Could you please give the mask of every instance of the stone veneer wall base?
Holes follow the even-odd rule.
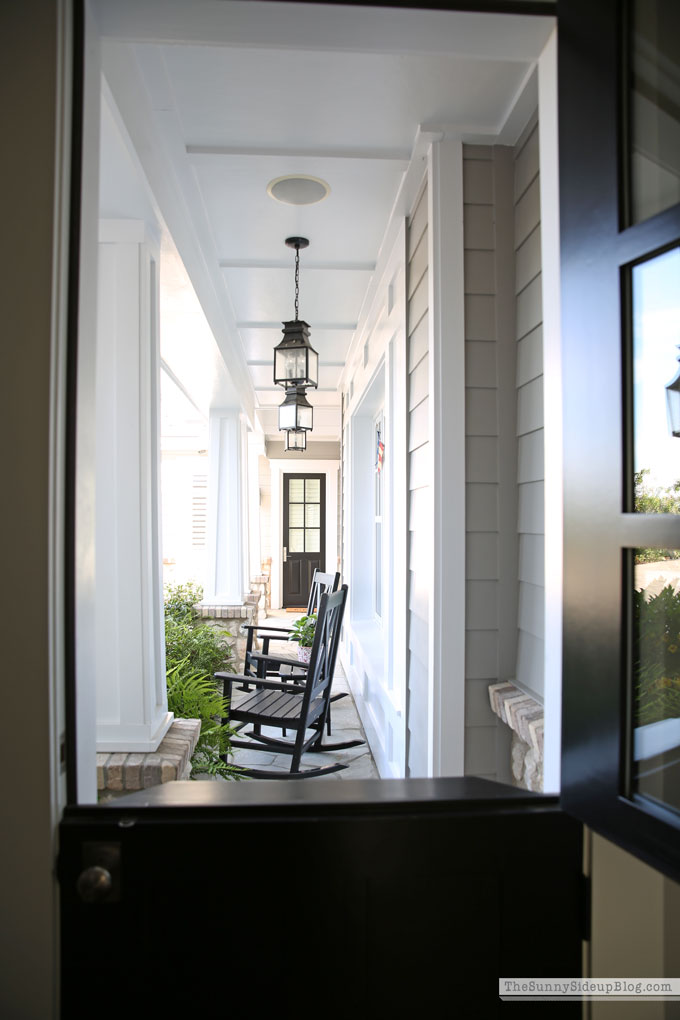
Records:
[[[543,789],[544,708],[537,700],[516,687],[511,683],[506,681],[490,685],[488,690],[492,710],[512,731],[511,759],[512,773],[516,786],[541,793]]]
[[[100,802],[110,800],[125,793],[141,790],[175,780],[187,779],[191,771],[191,760],[200,734],[201,724],[199,719],[175,719],[155,752],[142,753],[124,752],[97,753],[97,783]]]

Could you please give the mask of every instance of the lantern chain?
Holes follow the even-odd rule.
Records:
[[[295,322],[299,321],[299,245],[296,244],[295,271]]]

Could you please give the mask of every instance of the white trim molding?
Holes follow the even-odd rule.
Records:
[[[464,297],[463,176],[462,142],[458,139],[446,138],[432,143],[428,155],[428,201],[430,288],[429,301],[430,315],[429,414],[433,528],[433,562],[429,625],[430,673],[428,764],[432,776],[452,776],[464,774],[465,668],[465,348]]]

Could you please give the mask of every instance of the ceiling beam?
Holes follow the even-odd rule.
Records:
[[[316,160],[343,160],[389,162],[398,164],[402,170],[406,170],[410,160],[410,152],[403,150],[373,149],[369,150],[359,149],[313,149],[278,147],[269,148],[259,147],[247,148],[227,146],[188,145],[185,151],[192,164],[199,165],[227,158],[241,157],[248,158],[310,158]]]
[[[236,323],[236,329],[249,329],[272,330],[281,331],[281,322],[269,322],[241,321]],[[343,331],[354,332],[357,327],[357,323],[318,323],[314,322],[314,329],[317,333],[322,330],[335,331]]]
[[[254,269],[277,270],[291,270],[291,260],[271,260],[219,259],[219,266],[224,269]],[[317,270],[330,271],[351,271],[371,273],[375,271],[376,262],[313,262],[305,261],[304,268],[305,272]]]

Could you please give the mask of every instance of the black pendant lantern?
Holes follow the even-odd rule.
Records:
[[[278,424],[279,430],[292,430],[296,431],[303,430],[313,430],[313,408],[306,398],[304,387],[298,386],[292,386],[287,390],[285,399],[278,411]]]
[[[317,388],[318,384],[318,355],[309,342],[309,324],[299,318],[299,250],[309,245],[309,240],[301,237],[291,237],[286,239],[286,245],[295,248],[296,253],[295,264],[295,319],[283,322],[283,340],[274,348],[274,383],[286,387],[309,386]]]
[[[680,364],[674,378],[666,386],[666,398],[668,425],[671,433],[673,437],[680,437]],[[680,363],[680,354],[677,359]]]
[[[307,432],[304,430],[297,431],[293,430],[287,430],[286,433],[285,448],[285,452],[294,451],[305,451],[307,446]]]

